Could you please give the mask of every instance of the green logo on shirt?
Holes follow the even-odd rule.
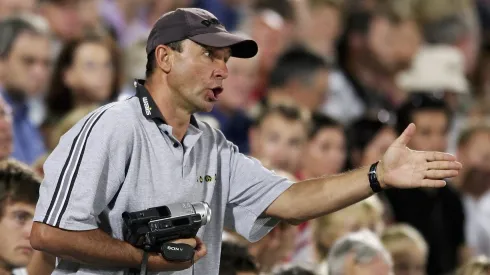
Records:
[[[213,177],[209,175],[205,175],[204,177],[200,176],[199,177],[197,180],[197,182],[203,183],[204,182],[209,183],[213,181],[214,180],[216,180],[216,175],[215,173],[214,177]]]

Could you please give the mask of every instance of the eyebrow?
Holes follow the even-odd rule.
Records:
[[[214,51],[226,48],[226,47],[221,48],[217,47],[214,47],[201,44],[198,43],[202,48],[210,51]],[[228,58],[232,57],[231,56],[231,48],[228,48],[227,51],[228,55],[229,54]]]

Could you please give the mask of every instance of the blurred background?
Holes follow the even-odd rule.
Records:
[[[213,13],[228,30],[255,39],[259,45],[259,54],[251,59],[231,59],[228,64],[229,76],[225,83],[225,90],[213,111],[196,115],[200,119],[219,129],[246,154],[261,160],[264,165],[296,180],[335,174],[375,162],[408,124],[414,121],[418,130],[408,147],[417,150],[439,150],[455,154],[464,166],[461,174],[440,190],[389,190],[333,214],[296,226],[281,224],[259,242],[251,244],[230,230],[223,232],[222,274],[389,274],[390,269],[396,274],[490,274],[490,49],[490,0],[133,0],[0,0],[0,158],[12,158],[29,165],[42,177],[42,164],[63,134],[88,113],[105,103],[126,99],[134,94],[134,79],[145,77],[146,58],[145,43],[152,25],[162,14],[180,7],[200,7]],[[38,256],[32,261],[44,261],[48,268],[55,263],[48,255]],[[50,274],[36,268],[28,274]]]

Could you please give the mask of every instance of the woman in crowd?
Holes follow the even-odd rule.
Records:
[[[53,126],[60,122],[69,112],[79,107],[89,106],[93,104],[100,105],[116,100],[120,90],[120,59],[118,54],[118,50],[112,40],[105,37],[94,35],[90,35],[81,39],[71,41],[65,44],[59,56],[55,65],[49,90],[46,97],[47,117],[43,125],[43,131],[47,138]]]
[[[405,224],[399,224],[388,227],[383,233],[381,237],[383,244],[390,253],[394,262],[394,275],[424,275],[426,270],[426,266],[428,254],[428,249],[427,244],[421,234],[416,229],[409,225]]]

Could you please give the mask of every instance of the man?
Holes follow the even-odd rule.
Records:
[[[29,115],[30,109],[29,100],[39,95],[44,89],[47,83],[50,71],[51,59],[50,55],[51,51],[49,39],[45,31],[36,25],[26,19],[18,17],[2,20],[0,24],[0,94],[12,108],[13,124],[13,150],[12,157],[31,166],[45,151],[44,143],[38,129],[31,120]]]
[[[439,189],[433,189],[419,188],[400,192],[394,189],[384,192],[391,206],[394,219],[398,222],[408,223],[420,231],[429,244],[429,255],[427,269],[428,274],[446,274],[454,269],[463,258],[465,249],[464,223],[465,219],[461,197],[451,184]],[[401,133],[406,125],[413,123],[417,125],[419,130],[407,145],[415,150],[430,150],[445,151],[447,147],[448,133],[451,116],[448,107],[443,100],[424,94],[412,94],[397,112],[398,121],[396,127],[397,132]]]
[[[393,112],[395,108],[403,99],[404,92],[399,89],[395,82],[397,73],[409,67],[413,57],[417,52],[421,42],[421,36],[415,21],[409,14],[410,9],[400,9],[393,6],[407,1],[378,1],[377,7],[373,11],[353,12],[348,16],[344,33],[339,41],[338,52],[339,69],[331,72],[329,79],[329,96],[322,108],[323,112],[346,125],[366,115],[382,118],[384,122],[393,120]]]
[[[13,160],[4,160],[0,162],[0,265],[0,274],[10,275],[15,268],[25,267],[31,259],[34,252],[29,242],[33,216],[39,195],[39,187],[41,180],[25,165]]]
[[[297,104],[302,108],[312,112],[318,110],[325,98],[327,93],[328,65],[321,57],[303,48],[295,48],[285,52],[280,57],[270,75],[267,95],[263,105],[292,104]]]
[[[306,144],[309,125],[309,120],[303,115],[299,109],[292,106],[285,106],[279,105],[267,109],[259,116],[254,125],[250,130],[250,138],[251,156],[258,159],[269,168],[274,169],[278,169],[293,175],[298,172],[299,165],[301,160],[301,155]]]
[[[457,153],[458,157],[465,166],[460,175],[455,180],[455,184],[462,194],[465,211],[465,231],[469,246],[474,250],[477,255],[482,255],[490,256],[490,222],[488,218],[490,209],[489,205],[490,201],[490,184],[488,180],[490,173],[490,127],[487,125],[476,124],[469,127],[462,132],[459,137]]]
[[[258,161],[243,155],[216,130],[194,118],[192,113],[212,110],[222,91],[222,84],[228,75],[226,63],[230,56],[245,58],[253,57],[258,51],[256,43],[228,33],[211,13],[198,9],[178,9],[161,17],[153,27],[147,44],[148,62],[147,81],[136,81],[137,96],[127,100],[106,105],[88,116],[66,133],[45,164],[45,177],[42,185],[31,237],[33,247],[57,256],[59,261],[54,274],[123,274],[131,268],[138,268],[143,260],[143,251],[123,241],[122,213],[173,203],[207,201],[214,216],[198,234],[198,238],[175,240],[195,247],[194,261],[182,262],[167,261],[161,255],[150,253],[147,266],[157,274],[191,274],[193,263],[200,274],[218,274],[222,231],[224,226],[235,230],[252,242],[259,240],[282,219],[290,223],[297,223],[329,213],[372,195],[374,191],[392,187],[408,188],[422,186],[441,187],[445,185],[443,178],[456,176],[461,166],[453,156],[444,153],[412,151],[405,146],[414,134],[415,126],[411,124],[388,151],[379,164],[371,169],[371,185],[368,179],[369,166],[340,176],[293,183],[264,168]]]
[[[0,160],[7,159],[11,154],[13,149],[12,132],[12,120],[11,107],[6,104],[4,100],[0,96]]]
[[[327,260],[328,264],[329,275],[341,275],[345,274],[354,275],[360,274],[365,275],[391,275],[393,267],[392,259],[388,251],[383,246],[378,237],[370,231],[366,230],[362,230],[357,232],[351,233],[340,239],[335,243],[330,252]]]

